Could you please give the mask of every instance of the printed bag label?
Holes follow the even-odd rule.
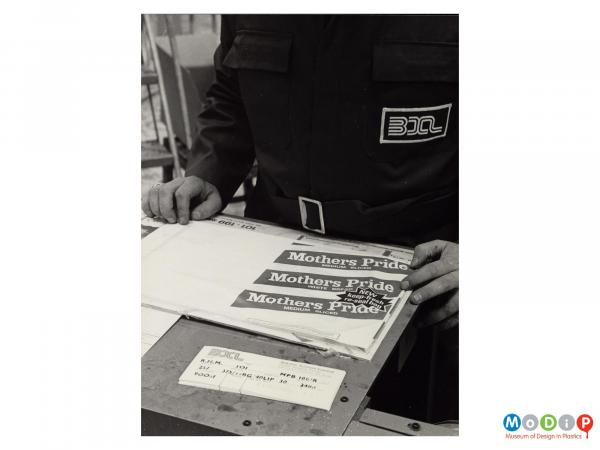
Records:
[[[371,277],[345,277],[298,272],[290,272],[268,269],[261,274],[254,284],[270,285],[277,286],[316,290],[330,292],[342,292],[359,288],[367,288],[371,289],[376,293],[395,297],[401,293],[400,281],[394,280],[387,280]]]
[[[309,267],[348,270],[361,270],[363,271],[376,270],[381,272],[399,274],[408,274],[409,270],[408,266],[395,259],[375,256],[362,256],[312,251],[305,251],[285,250],[275,261],[275,263]]]
[[[344,292],[335,299],[323,299],[280,294],[250,290],[244,290],[231,306],[245,308],[258,308],[278,311],[317,314],[356,319],[374,319],[379,320],[383,319],[392,300],[383,299],[383,295],[377,294],[367,289],[358,289],[353,293]],[[347,297],[351,294],[350,298],[341,299]]]

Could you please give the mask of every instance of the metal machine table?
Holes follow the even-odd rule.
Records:
[[[142,435],[343,435],[352,421],[360,418],[368,400],[367,393],[394,349],[398,345],[398,366],[402,366],[414,343],[416,333],[410,322],[417,307],[407,302],[371,361],[359,360],[344,356],[328,354],[312,348],[203,321],[181,317],[142,358]],[[347,371],[344,380],[330,411],[249,396],[192,387],[178,384],[178,378],[204,345],[219,346],[279,358],[341,369]],[[142,237],[153,230],[142,227]]]
[[[414,344],[414,331],[409,325],[415,307],[407,302],[371,362],[337,355],[330,355],[315,349],[205,322],[182,318],[142,357],[142,435],[160,434],[188,435],[201,434],[272,435],[343,435],[353,418],[360,412],[367,393],[397,343],[400,347],[400,365],[406,357]],[[249,396],[192,387],[178,384],[178,378],[204,345],[220,346],[247,352],[345,370],[346,376],[330,411]]]

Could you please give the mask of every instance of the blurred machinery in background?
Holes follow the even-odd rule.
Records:
[[[166,182],[183,174],[195,132],[196,118],[205,100],[207,91],[214,79],[213,55],[219,43],[220,17],[216,15],[142,15],[142,43],[141,47],[142,73],[142,102],[147,102],[151,112],[153,135],[143,135],[141,147],[141,168],[162,167],[162,181]],[[253,188],[253,178],[257,175],[254,167],[251,173],[243,185],[243,194],[234,197],[234,201],[244,200]],[[161,99],[157,104],[156,98]]]
[[[174,176],[181,176],[194,133],[195,119],[201,108],[207,91],[214,78],[212,56],[218,44],[218,16],[199,16],[200,20],[195,15],[144,15],[142,22],[142,84],[146,92],[142,94],[142,101],[147,101],[151,109],[154,132],[153,139],[142,141],[142,168],[155,167],[163,167],[163,181],[168,181]],[[155,96],[160,99],[160,113],[156,107]]]

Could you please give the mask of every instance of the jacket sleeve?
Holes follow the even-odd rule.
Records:
[[[221,43],[214,54],[215,80],[208,91],[206,101],[198,117],[196,133],[185,175],[195,175],[216,186],[223,200],[223,207],[228,204],[237,189],[249,172],[255,158],[253,141],[245,109],[241,98],[236,71],[222,64],[232,44],[234,35],[230,17],[223,16],[221,35]]]

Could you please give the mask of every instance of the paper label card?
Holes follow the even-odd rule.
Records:
[[[345,371],[337,369],[264,356],[220,347],[204,346],[178,379],[180,384],[253,396],[303,405],[329,411],[345,375]]]

